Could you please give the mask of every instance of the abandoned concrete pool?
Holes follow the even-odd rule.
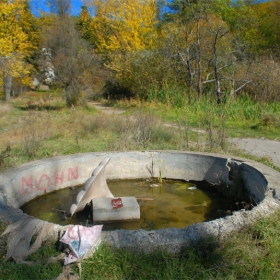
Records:
[[[202,238],[209,237],[223,238],[232,232],[252,223],[258,218],[273,212],[280,207],[279,197],[280,189],[280,174],[275,170],[256,162],[240,158],[229,158],[223,155],[172,151],[155,151],[137,152],[107,152],[78,154],[34,161],[6,171],[0,174],[0,218],[10,221],[14,225],[10,230],[10,235],[20,234],[19,239],[25,240],[25,244],[20,244],[23,248],[26,256],[34,250],[29,248],[32,236],[42,230],[41,239],[53,237],[57,238],[58,232],[62,232],[68,227],[49,223],[24,214],[19,208],[26,203],[43,194],[82,184],[90,177],[93,169],[97,167],[104,158],[110,158],[106,168],[106,179],[110,180],[117,179],[134,179],[155,177],[189,181],[206,181],[227,195],[234,196],[246,194],[256,206],[252,210],[248,211],[241,209],[226,217],[206,222],[197,223],[182,229],[168,228],[157,230],[124,230],[102,231],[102,242],[106,242],[116,247],[134,248],[146,252],[159,248],[164,248],[171,252],[178,252],[185,246],[197,241]],[[16,252],[10,252],[9,256],[17,260],[25,256],[18,256]]]
[[[234,197],[228,197],[219,192],[215,187],[205,182],[175,180],[155,178],[147,179],[135,179],[107,180],[108,186],[115,198],[119,198],[120,209],[114,209],[109,200],[107,205],[101,204],[103,200],[94,199],[94,203],[90,203],[81,211],[69,217],[69,210],[72,204],[76,199],[77,194],[83,189],[83,185],[66,188],[40,196],[29,202],[21,207],[24,213],[49,222],[64,225],[79,224],[85,226],[91,226],[95,224],[103,224],[103,230],[115,230],[119,229],[136,230],[140,229],[153,230],[168,228],[184,228],[193,224],[212,220],[224,217],[242,208],[247,210],[252,208],[250,201],[246,202],[243,196],[241,200]],[[137,202],[133,204],[126,204],[132,199],[124,200],[133,197]],[[123,215],[117,216],[120,211]],[[140,209],[140,215],[137,214]],[[123,217],[126,213],[127,217]],[[97,216],[102,213],[102,216]]]

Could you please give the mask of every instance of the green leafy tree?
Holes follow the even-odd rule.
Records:
[[[82,38],[86,39],[92,45],[96,48],[95,39],[94,33],[93,24],[92,18],[87,7],[88,6],[82,6],[81,11],[78,17],[77,16],[76,25],[78,30],[80,31]]]

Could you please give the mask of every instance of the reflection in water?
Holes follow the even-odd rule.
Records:
[[[224,216],[227,210],[233,210],[235,203],[218,193],[208,185],[203,182],[196,182],[195,185],[189,182],[169,180],[165,180],[161,183],[154,180],[138,179],[140,180],[122,180],[108,181],[107,183],[111,191],[115,197],[128,196],[132,196],[136,197],[140,205],[141,216],[140,221],[128,222],[105,223],[103,229],[106,230],[113,230],[121,228],[126,229],[139,229],[141,228],[146,230],[168,228],[172,227],[179,228],[184,228],[192,224],[215,219]],[[76,197],[77,193],[81,190],[82,186],[73,189],[69,188],[40,197],[28,203],[22,207],[23,211],[28,214],[47,221],[63,225],[70,224],[81,224],[86,225],[91,223],[91,210],[87,209],[74,215],[71,219],[65,219],[65,215]],[[197,188],[190,188],[193,186]]]

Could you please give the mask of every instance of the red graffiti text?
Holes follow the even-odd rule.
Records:
[[[47,173],[42,174],[38,177],[37,175],[36,178],[32,175],[30,175],[28,179],[24,177],[21,178],[21,193],[23,196],[28,189],[31,194],[32,193],[35,187],[38,191],[42,191],[44,192],[48,190],[51,186],[52,184],[56,187],[62,186],[65,181],[70,181],[75,180],[79,178],[79,171],[77,166],[75,169],[71,168],[69,168],[65,171],[63,171],[59,173],[55,170],[53,174],[45,174]]]

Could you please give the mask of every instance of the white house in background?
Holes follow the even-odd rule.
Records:
[[[42,48],[42,54],[44,58],[43,67],[43,74],[42,83],[48,85],[54,84],[53,83],[56,77],[55,74],[54,67],[52,63],[52,59],[51,50],[50,48],[44,48],[46,47]]]
[[[37,76],[33,78],[32,84],[32,88],[35,89],[42,89],[47,90],[54,82],[56,78],[54,67],[52,63],[52,58],[51,49],[49,48],[44,48],[46,47],[42,48],[42,63],[41,72]]]

